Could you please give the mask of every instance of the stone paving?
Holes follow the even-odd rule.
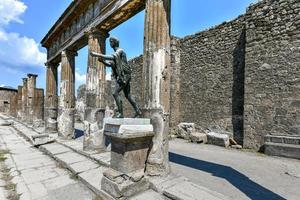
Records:
[[[287,199],[298,200],[300,195],[299,189],[300,185],[300,161],[291,159],[271,157],[255,153],[223,148],[209,145],[187,143],[185,140],[170,140],[170,157],[173,174],[163,179],[150,179],[151,189],[135,196],[132,200],[153,199],[183,199],[187,200],[214,199],[253,199]],[[74,197],[77,192],[76,186],[80,188],[80,194],[85,194],[88,199],[92,199],[97,195],[106,196],[101,190],[101,180],[103,172],[110,164],[110,152],[82,151],[82,139],[70,140],[64,140],[58,139],[57,142],[40,146],[39,150],[35,148],[22,137],[10,126],[0,127],[1,148],[11,149],[9,157],[5,162],[8,166],[13,166],[11,173],[14,177],[12,181],[17,184],[16,189],[18,193],[24,193],[22,199],[31,199],[27,196],[32,193],[35,199],[66,199],[61,191],[65,191]],[[33,129],[14,121],[14,127],[18,127],[22,130],[22,134],[35,134]],[[0,197],[8,194],[0,186]],[[70,178],[69,171],[77,180]],[[53,160],[41,152],[43,152],[55,159]],[[60,167],[67,168],[69,172],[64,170]],[[112,199],[107,195],[105,199]],[[61,195],[56,197],[51,195]],[[48,196],[43,197],[44,193]]]
[[[268,156],[254,152],[250,152],[224,148],[211,145],[189,143],[183,140],[176,139],[170,141],[170,157],[173,173],[180,174],[188,178],[195,183],[204,186],[213,191],[217,191],[231,199],[246,200],[250,199],[261,200],[275,200],[279,199],[300,200],[300,160]]]
[[[71,177],[71,174],[66,170],[62,168],[52,159],[35,148],[23,138],[18,135],[16,130],[11,127],[2,127],[0,129],[0,150],[9,150],[9,154],[5,154],[7,158],[4,163],[10,170],[11,181],[15,187],[15,192],[20,195],[20,200],[53,200],[51,199],[72,200],[76,199],[87,200],[96,199],[96,195],[79,181]],[[7,199],[7,195],[3,187],[0,187],[0,200]],[[3,179],[0,183],[5,185]]]

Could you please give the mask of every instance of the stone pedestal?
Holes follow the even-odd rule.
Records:
[[[149,185],[148,181],[145,179],[144,174],[148,157],[152,144],[152,139],[154,135],[153,127],[150,123],[150,119],[116,119],[112,118],[105,121],[104,133],[111,141],[111,164],[110,169],[105,172],[101,184],[103,190],[111,195],[115,198],[120,199],[124,198],[125,199],[135,194],[148,189]]]

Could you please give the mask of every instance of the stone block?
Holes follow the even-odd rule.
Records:
[[[31,136],[32,140],[34,146],[37,146],[45,144],[54,142],[58,136],[57,134],[41,134],[37,135]]]
[[[124,174],[121,172],[116,171],[112,169],[110,169],[105,172],[104,171],[103,177],[101,183],[101,189],[103,190],[115,198],[119,199],[123,198],[127,198],[139,193],[145,191],[149,189],[149,182],[142,176],[141,175],[139,179],[134,180],[132,175],[128,175]],[[143,172],[143,170],[141,174],[145,174]]]
[[[273,156],[281,156],[291,158],[300,159],[300,145],[289,144],[279,143],[266,142],[264,145],[265,150],[265,154]]]
[[[124,173],[128,173],[145,168],[145,164],[147,160],[148,152],[152,142],[152,138],[155,134],[152,132],[148,132],[126,133],[114,133],[106,132],[105,135],[107,137],[111,140],[111,168]]]
[[[225,134],[223,134],[212,132],[210,132],[207,134],[208,144],[218,145],[216,146],[228,147],[230,144],[229,140],[229,136]]]
[[[105,124],[104,129],[105,132],[117,133],[121,134],[126,133],[145,132],[151,132],[153,131],[153,127],[150,123],[150,119],[134,118],[125,118],[121,119],[111,118],[105,118],[104,123]]]
[[[192,132],[190,135],[189,141],[190,140],[191,142],[198,143],[207,143],[207,135],[203,133],[196,132]]]
[[[193,123],[180,123],[177,127],[176,133],[177,137],[182,138],[188,140],[190,139],[191,134],[195,132],[195,124]]]

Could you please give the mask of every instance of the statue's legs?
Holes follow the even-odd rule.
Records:
[[[124,85],[122,88],[122,84],[121,86],[117,81],[116,83],[115,90],[113,94],[113,96],[117,105],[118,109],[118,115],[115,116],[118,118],[122,118],[124,117],[123,112],[122,100],[120,94],[119,94],[122,89],[123,91]]]
[[[140,117],[142,113],[141,112],[137,104],[134,99],[133,99],[131,95],[130,82],[128,82],[125,86],[123,90],[124,94],[126,98],[130,103],[134,109],[135,111],[135,116],[133,117],[137,118],[135,117]]]

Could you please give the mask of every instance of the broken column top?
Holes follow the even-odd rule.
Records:
[[[36,74],[27,74],[28,78],[34,77],[32,78],[35,78],[39,76]]]
[[[24,84],[25,83],[29,80],[26,78],[22,78]]]

